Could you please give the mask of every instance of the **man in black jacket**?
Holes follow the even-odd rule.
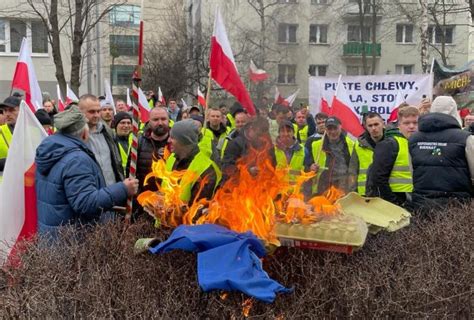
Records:
[[[376,144],[373,157],[373,162],[368,172],[366,196],[380,197],[397,205],[402,206],[410,207],[410,196],[413,189],[412,174],[410,168],[410,160],[408,148],[408,138],[417,131],[419,112],[415,106],[407,106],[399,109],[398,114],[398,128],[386,130],[384,140]]]
[[[139,181],[139,193],[148,190],[154,191],[158,190],[157,183],[162,183],[151,177],[145,187],[144,181],[147,174],[151,172],[152,162],[163,158],[166,148],[169,152],[169,120],[167,110],[162,107],[155,107],[150,112],[147,130],[139,138],[137,152],[137,167],[136,176]],[[127,168],[129,168],[130,158],[129,156]]]
[[[413,178],[414,190],[412,195],[413,207],[423,213],[428,213],[434,210],[439,210],[451,203],[469,203],[474,193],[472,181],[474,177],[474,137],[467,132],[462,130],[458,121],[451,115],[439,112],[435,112],[421,116],[419,123],[419,131],[411,136],[409,140],[409,146],[413,167]]]

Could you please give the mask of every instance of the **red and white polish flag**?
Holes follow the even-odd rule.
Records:
[[[207,108],[207,104],[206,99],[204,96],[204,95],[200,90],[198,87],[197,91],[197,95],[198,103],[205,109]]]
[[[61,112],[65,110],[65,105],[63,101],[61,93],[59,84],[57,84],[57,104],[59,112]]]
[[[249,73],[249,77],[252,82],[257,83],[266,80],[269,76],[267,72],[261,69],[258,69],[254,63],[253,60],[250,60]]]
[[[351,106],[350,98],[349,97],[342,81],[342,76],[339,76],[338,84],[336,90],[335,94],[332,101],[331,108],[331,115],[338,117],[342,124],[342,128],[354,137],[358,137],[365,131],[361,124],[358,116]]]
[[[138,99],[140,114],[140,119],[142,123],[145,123],[150,120],[149,119],[150,108],[146,97],[141,88],[138,88]]]
[[[20,89],[24,91],[25,95],[26,102],[33,112],[43,107],[42,106],[42,95],[41,91],[36,75],[31,57],[31,51],[27,39],[23,38],[18,59],[16,66],[14,75],[12,83],[12,89]]]
[[[218,8],[216,10],[213,34],[211,40],[210,60],[211,78],[223,88],[235,97],[240,104],[245,108],[250,115],[254,115],[256,114],[254,105],[247,90],[242,82],[235,63],[233,53],[226,32],[222,17]]]
[[[67,83],[67,90],[66,95],[67,93],[66,100],[66,106],[73,102],[79,102],[79,98],[76,95],[71,89]]]
[[[158,87],[158,101],[161,101],[159,102],[163,105],[161,106],[166,106],[166,101],[164,95],[162,94],[161,87]]]
[[[3,181],[0,185],[0,265],[6,263],[14,266],[18,264],[18,254],[22,248],[22,243],[34,237],[37,231],[37,210],[35,184],[35,157],[36,149],[47,134],[25,101],[21,102],[20,109],[8,154],[3,175]]]
[[[281,95],[277,86],[275,86],[275,92],[274,103],[277,104],[282,105],[287,107],[291,107],[295,100],[300,90],[301,89],[298,89],[292,94],[286,98],[283,98]]]

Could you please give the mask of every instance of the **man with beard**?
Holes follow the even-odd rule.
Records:
[[[267,152],[272,165],[276,167],[276,160],[275,153],[269,132],[269,124],[267,119],[258,116],[249,121],[241,130],[241,133],[234,139],[229,142],[222,159],[222,165],[223,181],[226,181],[230,177],[237,173],[238,173],[237,162],[244,157],[249,154],[250,150],[253,149],[260,153]],[[257,161],[265,161],[268,157],[258,157],[246,163],[247,168],[252,175],[256,175],[258,171]]]
[[[137,168],[136,175],[139,182],[139,193],[148,190],[154,191],[158,190],[157,183],[161,183],[153,178],[149,178],[147,186],[143,185],[146,175],[151,172],[152,162],[155,160],[162,159],[165,153],[165,148],[169,148],[168,144],[169,136],[169,119],[167,110],[162,107],[155,107],[150,112],[148,125],[146,131],[140,137],[138,141],[137,156]],[[127,163],[130,164],[130,156]]]
[[[113,107],[110,102],[103,100],[100,103],[100,115],[103,122],[110,128],[112,127],[113,118],[114,116],[114,112]]]

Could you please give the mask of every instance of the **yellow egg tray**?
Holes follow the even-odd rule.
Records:
[[[275,228],[276,234],[282,246],[307,248],[347,253],[351,253],[361,247],[365,242],[368,231],[367,224],[360,218],[354,216],[338,214],[340,215],[328,216],[322,217],[319,221],[311,224],[300,224],[276,223]]]

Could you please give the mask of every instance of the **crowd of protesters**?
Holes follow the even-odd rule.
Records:
[[[164,158],[167,170],[187,170],[181,181],[181,201],[190,204],[201,198],[211,199],[217,189],[231,177],[239,174],[237,163],[253,149],[267,154],[271,166],[288,170],[288,179],[292,184],[303,171],[315,173],[315,177],[305,183],[302,189],[306,199],[323,193],[332,185],[346,192],[356,192],[363,196],[380,197],[414,212],[427,213],[454,203],[469,203],[474,193],[474,114],[467,114],[462,120],[453,97],[440,96],[432,101],[424,100],[417,106],[404,104],[399,106],[397,122],[387,124],[379,113],[367,112],[360,116],[365,132],[359,137],[352,137],[343,130],[342,119],[322,113],[312,115],[304,104],[296,108],[268,103],[266,99],[257,107],[257,116],[250,116],[239,103],[204,109],[198,106],[182,106],[172,97],[165,106],[149,93],[148,97],[152,108],[149,114],[149,121],[140,125],[137,153],[136,179],[126,178],[130,170],[132,135],[132,112],[123,100],[117,100],[114,107],[103,98],[87,94],[58,114],[54,101],[46,98],[36,116],[50,136],[43,141],[36,151],[36,182],[39,232],[54,235],[58,227],[67,224],[86,224],[114,218],[119,208],[125,206],[127,198],[145,191],[158,191],[158,185],[163,183],[159,177],[150,177],[153,161]],[[21,96],[15,95],[5,99],[0,105],[0,172],[3,171],[20,106]],[[257,158],[246,162],[245,168],[254,176],[258,175]],[[135,216],[143,213],[142,208],[134,201]]]

